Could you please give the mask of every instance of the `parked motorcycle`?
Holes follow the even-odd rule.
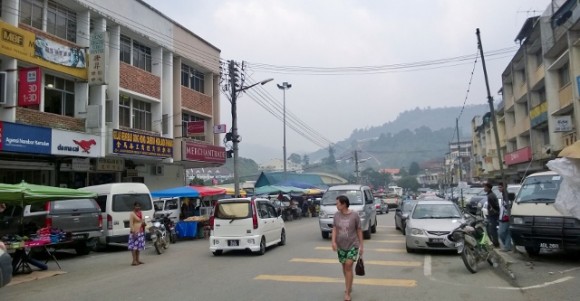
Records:
[[[494,260],[492,251],[493,245],[487,234],[486,227],[486,221],[479,216],[468,214],[466,214],[468,217],[466,222],[462,224],[447,237],[448,240],[455,244],[458,254],[461,254],[462,259],[467,269],[472,273],[477,273],[479,264],[484,261],[487,261],[490,265],[494,266]]]
[[[151,239],[154,247],[158,255],[159,254],[163,254],[164,250],[168,248],[169,244],[169,237],[167,229],[163,222],[164,218],[168,218],[168,214],[163,214],[156,216],[152,222],[152,226],[149,229],[151,235]]]
[[[162,222],[165,227],[165,229],[169,231],[169,242],[172,243],[176,243],[177,241],[177,236],[175,223],[169,217],[169,215],[165,215],[162,219]]]

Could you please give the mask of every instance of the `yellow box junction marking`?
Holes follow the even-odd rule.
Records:
[[[402,267],[419,267],[423,264],[421,262],[413,261],[391,261],[369,260],[365,260],[365,265],[393,266]],[[316,263],[328,264],[338,264],[338,259],[314,258],[293,258],[289,261],[292,262]]]
[[[283,282],[317,283],[344,283],[344,279],[342,278],[321,277],[315,276],[307,276],[299,275],[301,276],[289,275],[259,275],[253,279],[256,280],[265,280]],[[390,279],[368,278],[355,278],[353,283],[358,285],[381,286],[411,287],[417,287],[417,281],[408,279]]]

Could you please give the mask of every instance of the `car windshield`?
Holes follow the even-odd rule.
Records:
[[[460,218],[461,214],[458,208],[453,204],[417,204],[413,210],[412,219],[435,219],[456,218]]]
[[[117,194],[113,196],[112,209],[115,212],[129,212],[133,210],[135,202],[139,203],[142,211],[152,210],[152,203],[149,193],[145,194]]]
[[[216,208],[215,214],[215,218],[222,219],[243,219],[248,218],[252,216],[250,202],[221,202]]]
[[[545,203],[553,203],[559,190],[562,179],[560,175],[549,175],[545,176],[535,176],[527,178],[520,189],[516,199],[516,203],[538,202]]]
[[[323,205],[336,205],[336,198],[341,195],[346,195],[349,200],[351,205],[358,205],[362,204],[362,194],[360,190],[329,190],[324,193],[322,200]]]

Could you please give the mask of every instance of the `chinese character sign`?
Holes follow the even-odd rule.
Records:
[[[113,152],[119,154],[127,154],[158,157],[163,158],[173,157],[173,139],[137,133],[113,129]]]
[[[106,32],[93,32],[90,37],[89,58],[89,62],[88,79],[90,85],[102,85],[107,84],[108,78],[107,74],[108,58],[108,36]]]
[[[41,88],[41,77],[42,79],[41,70],[39,67],[35,67],[31,68],[23,68],[19,69],[19,80],[18,103],[19,106],[27,106],[38,105],[40,104]]]

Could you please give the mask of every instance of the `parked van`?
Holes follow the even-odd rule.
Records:
[[[526,177],[512,207],[510,221],[510,228],[513,241],[515,245],[524,246],[529,255],[537,255],[541,249],[564,250],[580,250],[580,220],[570,216],[563,216],[553,205],[562,181],[562,177],[553,171],[546,172],[535,173]]]
[[[327,189],[323,195],[320,206],[319,224],[322,236],[325,239],[329,238],[331,231],[332,233],[333,218],[337,211],[336,204],[336,198],[341,195],[345,195],[349,199],[350,203],[349,209],[358,213],[361,219],[361,226],[363,230],[363,235],[365,239],[371,239],[371,233],[376,233],[377,223],[376,212],[374,204],[374,198],[371,190],[368,186],[356,185],[337,185]]]
[[[142,183],[112,183],[85,187],[78,190],[89,191],[97,193],[97,202],[100,206],[103,218],[103,228],[104,232],[99,241],[99,246],[114,245],[120,245],[125,246],[128,242],[128,238],[130,230],[129,223],[129,216],[134,207],[134,202],[139,202],[141,206],[141,210],[146,223],[150,225],[154,212],[153,202],[148,187]]]

